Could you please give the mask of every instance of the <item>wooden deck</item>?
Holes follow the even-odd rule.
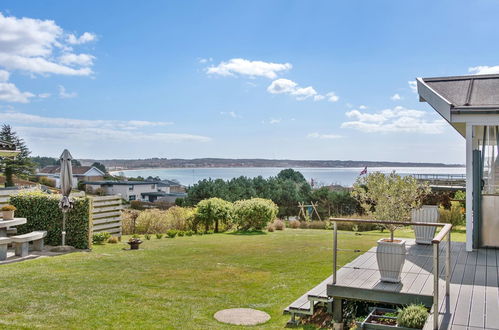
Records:
[[[498,283],[499,271],[499,251],[494,249],[481,249],[470,253],[466,252],[464,243],[453,242],[451,250],[451,274],[450,297],[446,300],[445,291],[445,253],[446,243],[441,244],[439,303],[440,307],[439,322],[442,329],[499,329],[499,287]],[[380,282],[376,259],[376,248],[371,249],[337,271],[338,280],[334,286],[330,281],[327,287],[327,296],[339,299],[355,299],[379,302],[407,304],[414,302],[419,302],[431,307],[433,300],[433,261],[432,246],[424,246],[416,245],[413,240],[408,240],[406,261],[402,273],[402,283],[394,284]],[[431,316],[424,329],[433,329]]]

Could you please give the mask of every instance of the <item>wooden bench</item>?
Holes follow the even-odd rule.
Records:
[[[0,237],[0,261],[2,261],[6,260],[7,256],[7,252],[8,246],[12,241],[11,242],[11,238],[5,237]]]
[[[15,250],[15,255],[17,256],[24,257],[28,255],[29,249],[29,242],[33,241],[33,245],[32,250],[37,251],[41,251],[44,246],[44,238],[47,234],[47,231],[33,231],[33,232],[21,235],[14,236],[10,237],[10,239],[14,246]]]

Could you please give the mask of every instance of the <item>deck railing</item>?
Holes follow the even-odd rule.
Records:
[[[432,240],[433,250],[433,328],[438,330],[439,312],[439,273],[440,259],[439,252],[440,244],[446,237],[448,243],[446,248],[445,267],[446,295],[448,300],[450,295],[451,259],[451,234],[452,224],[437,223],[415,222],[382,221],[374,220],[336,218],[330,218],[329,220],[333,222],[333,284],[336,284],[337,276],[337,257],[338,243],[337,239],[338,235],[337,223],[340,222],[359,223],[363,223],[383,225],[418,226],[443,227]]]

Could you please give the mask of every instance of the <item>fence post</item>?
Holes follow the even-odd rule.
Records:
[[[450,270],[451,265],[450,254],[451,245],[450,230],[447,234],[447,247],[446,254],[445,258],[446,258],[445,262],[446,260],[445,270],[446,268],[445,275],[445,294],[448,298],[450,295],[450,284],[451,268]]]
[[[337,222],[335,221],[333,221],[333,284],[336,284],[337,280]]]
[[[434,282],[433,313],[433,328],[438,330],[439,314],[439,305],[438,301],[439,295],[439,243],[433,243],[433,270]]]

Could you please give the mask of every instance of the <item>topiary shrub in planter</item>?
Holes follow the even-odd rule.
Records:
[[[263,230],[270,222],[274,221],[279,210],[277,205],[272,201],[268,199],[256,198],[245,200],[241,200],[234,203],[234,217],[239,229],[244,231],[251,230]]]
[[[23,192],[10,197],[10,203],[17,208],[16,215],[19,217],[27,218],[27,223],[21,226],[17,226],[18,234],[23,234],[39,230],[47,231],[47,235],[45,239],[46,244],[55,246],[61,244],[62,220],[63,215],[59,206],[61,195],[54,194],[50,195],[42,192]],[[89,218],[90,220],[90,200],[86,197],[72,198],[74,202],[73,208],[67,214],[68,216],[66,224],[66,244],[79,249],[86,249],[91,246],[90,227]]]
[[[420,196],[427,194],[429,187],[426,185],[419,184],[416,179],[410,176],[403,177],[393,172],[389,174],[375,172],[359,178],[354,185],[352,195],[357,198],[367,214],[376,220],[398,222],[404,222],[410,219],[411,210],[417,208],[421,205],[421,201]],[[383,238],[378,241],[378,246],[376,250],[376,256],[381,277],[381,281],[396,283],[401,282],[401,273],[403,265],[405,261],[405,240],[399,239],[394,239],[394,232],[400,225],[396,224],[384,224],[384,227],[390,231],[390,238]]]
[[[428,317],[428,312],[425,306],[421,305],[410,305],[398,311],[397,322],[399,326],[409,328],[422,329]]]

